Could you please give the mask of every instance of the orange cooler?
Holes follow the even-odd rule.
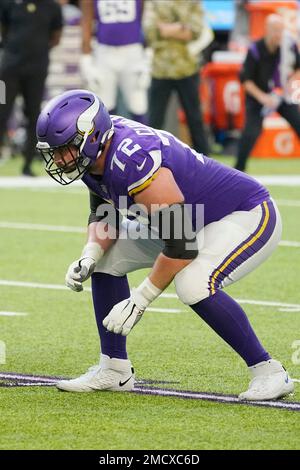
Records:
[[[239,79],[239,75],[241,68],[241,64],[233,63],[226,63],[210,62],[202,70],[202,78],[205,85],[209,84],[211,101],[210,102],[211,107],[210,114],[211,112],[210,121],[214,128],[220,130],[239,129],[243,129],[245,108],[244,97],[244,92]]]
[[[263,131],[256,143],[251,153],[252,156],[258,158],[300,158],[300,143],[297,135],[289,125],[286,120],[276,113],[275,113],[264,119],[263,127]]]

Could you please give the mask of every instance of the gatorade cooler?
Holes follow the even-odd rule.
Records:
[[[209,83],[211,100],[211,113],[210,122],[215,129],[220,130],[243,129],[245,108],[244,99],[244,93],[239,79],[239,75],[241,68],[241,64],[237,63],[226,63],[210,62],[202,69],[202,76],[204,81]]]
[[[297,29],[297,20],[298,2],[296,0],[292,1],[252,1],[245,6],[249,12],[249,28],[250,36],[251,40],[256,40],[261,38],[264,34],[264,26],[266,17],[271,14],[274,13],[282,15],[285,19],[286,25],[291,32],[295,33]]]
[[[256,143],[250,155],[257,158],[300,158],[300,145],[298,136],[291,128],[285,119],[278,114],[275,113],[264,119],[263,127],[263,131]]]
[[[244,54],[234,52],[222,51],[218,51],[213,54],[213,61],[205,65],[201,71],[201,79],[199,91],[203,118],[204,123],[210,126],[216,131],[242,130],[244,124],[245,106],[244,91],[241,85],[239,77],[240,72],[244,58]],[[186,124],[186,118],[184,113],[181,109],[179,112],[179,124],[180,138],[185,142],[190,143],[189,133]]]

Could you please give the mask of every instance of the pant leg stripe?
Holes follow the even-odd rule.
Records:
[[[229,274],[261,249],[269,239],[274,229],[276,221],[276,216],[271,218],[275,213],[274,207],[271,201],[265,201],[261,204],[262,210],[262,216],[259,224],[256,230],[232,252],[223,260],[222,264],[215,269],[210,277],[209,284],[209,289],[211,296],[215,293],[221,282],[230,275]]]

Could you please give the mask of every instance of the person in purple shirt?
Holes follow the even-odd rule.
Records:
[[[293,391],[293,383],[281,363],[271,357],[261,344],[240,305],[222,290],[255,269],[274,251],[281,237],[281,219],[276,205],[265,188],[249,176],[221,164],[195,151],[170,134],[118,116],[110,116],[102,102],[97,96],[87,90],[73,90],[50,101],[41,113],[37,123],[37,147],[45,160],[47,173],[60,184],[67,185],[80,178],[89,189],[91,206],[88,228],[88,240],[80,257],[70,265],[66,277],[66,285],[79,293],[83,288],[82,283],[91,276],[94,307],[101,343],[100,363],[78,378],[57,382],[57,388],[64,390],[82,392],[101,390],[128,391],[134,387],[134,374],[126,349],[126,336],[141,318],[145,310],[173,280],[180,300],[194,311],[244,359],[252,376],[249,389],[239,395],[242,400],[267,400],[279,398]],[[130,294],[126,274],[144,267],[152,267],[148,277]]]
[[[147,59],[143,45],[142,19],[143,9],[143,0],[94,0],[94,1],[81,1],[82,15],[82,54],[80,65],[82,76],[88,88],[101,96],[110,113],[115,115],[117,104],[117,98],[119,88],[122,93],[125,104],[133,119],[145,123],[148,104],[147,93],[150,81],[150,73]],[[95,18],[96,40],[92,47],[93,24]]]

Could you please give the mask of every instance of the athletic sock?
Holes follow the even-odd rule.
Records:
[[[191,306],[194,311],[226,342],[242,357],[249,367],[254,365],[260,362],[269,360],[271,357],[264,349],[256,335],[245,313],[239,304],[232,298],[223,291],[218,290],[215,294]]]
[[[106,317],[115,304],[125,299],[130,297],[130,290],[126,276],[118,277],[102,273],[94,273],[91,278],[92,282],[92,292],[95,314],[100,340],[102,354],[112,357],[122,359],[127,359],[126,342],[126,337],[119,334],[115,334],[107,331],[107,330],[102,324],[103,319]]]

